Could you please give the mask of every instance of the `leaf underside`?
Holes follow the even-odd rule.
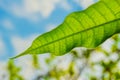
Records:
[[[56,28],[49,32],[45,33],[42,35],[41,35],[35,39],[30,47],[25,51],[19,55],[13,58],[21,57],[20,56],[28,54],[35,54],[50,53],[56,55],[62,55],[72,50],[73,48],[78,47],[83,47],[92,48],[96,47],[106,40],[107,39],[113,35],[120,32],[120,0],[102,0],[94,4],[85,10],[71,13],[71,14],[67,16],[63,23]]]

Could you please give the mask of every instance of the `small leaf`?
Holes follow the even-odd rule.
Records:
[[[120,0],[100,0],[100,1],[95,4],[94,4],[85,10],[71,13],[71,14],[67,16],[63,23],[56,28],[49,32],[45,33],[42,35],[36,38],[33,42],[30,48],[29,47],[26,51],[19,55],[13,58],[21,57],[20,56],[28,54],[35,54],[50,53],[56,55],[62,55],[72,50],[73,48],[78,47],[82,47],[93,48],[98,46],[99,45],[114,34],[120,32]]]

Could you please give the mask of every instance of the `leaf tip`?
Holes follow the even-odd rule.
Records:
[[[26,53],[22,53],[14,57],[11,57],[10,60],[12,60],[22,56],[28,54]]]

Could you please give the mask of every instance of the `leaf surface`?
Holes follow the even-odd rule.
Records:
[[[67,16],[63,23],[56,28],[49,32],[45,33],[42,35],[41,35],[34,40],[32,44],[26,51],[15,57],[14,58],[20,57],[20,56],[28,54],[36,54],[49,53],[57,55],[62,55],[72,50],[73,48],[78,47],[82,47],[93,48],[98,46],[99,45],[114,34],[120,32],[120,0],[100,0],[100,1],[87,8],[86,10],[75,12],[72,13]]]

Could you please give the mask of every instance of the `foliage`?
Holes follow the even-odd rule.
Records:
[[[9,75],[9,80],[24,80],[24,78],[23,77],[19,75],[20,70],[21,69],[16,66],[15,65],[13,60],[9,60],[8,65],[8,69],[10,76]]]

